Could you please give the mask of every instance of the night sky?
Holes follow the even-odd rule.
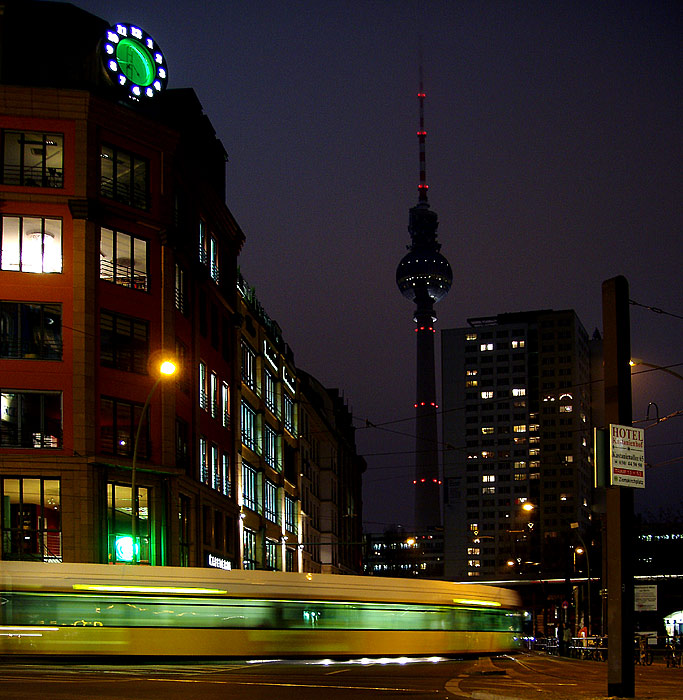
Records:
[[[364,482],[365,528],[376,532],[393,523],[411,527],[415,338],[412,308],[395,287],[395,269],[408,244],[408,209],[418,201],[418,54],[423,37],[429,200],[440,221],[439,239],[455,273],[451,293],[437,305],[437,328],[460,327],[471,317],[545,308],[574,308],[589,333],[602,328],[601,287],[604,280],[622,274],[630,284],[633,356],[683,375],[681,162],[682,3],[652,0],[611,2],[580,1],[236,0],[77,0],[74,4],[112,22],[136,22],[156,39],[168,59],[170,88],[193,87],[228,153],[226,202],[246,234],[240,269],[294,351],[296,365],[343,392],[356,419],[358,447],[369,463]],[[683,380],[659,370],[634,375],[634,420],[646,430],[647,489],[636,494],[637,510],[656,514],[662,507],[683,514],[683,415],[655,425],[646,419],[649,402],[656,402],[661,418],[683,409]]]

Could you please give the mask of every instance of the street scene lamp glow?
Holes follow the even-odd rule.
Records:
[[[522,509],[528,512],[530,512],[534,510],[535,506],[532,504],[528,502],[527,502],[522,505]]]
[[[131,499],[132,503],[131,516],[131,547],[126,547],[124,552],[125,556],[123,560],[133,564],[137,564],[141,553],[137,535],[137,521],[139,512],[137,492],[136,475],[136,465],[139,440],[144,419],[153,395],[161,381],[175,373],[177,369],[175,363],[169,360],[164,360],[159,367],[159,376],[154,383],[147,396],[138,421],[137,429],[133,449],[131,471]]]
[[[171,361],[168,360],[161,363],[159,370],[161,374],[169,376],[174,374],[176,371],[176,365]]]

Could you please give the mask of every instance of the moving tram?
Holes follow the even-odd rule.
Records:
[[[60,564],[4,561],[0,563],[0,655],[32,655],[171,657],[306,657],[410,656],[476,654],[510,651],[520,646],[522,619],[518,594],[491,586],[440,581],[258,571],[193,568]]]

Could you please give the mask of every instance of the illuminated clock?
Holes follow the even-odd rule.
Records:
[[[150,35],[135,25],[119,23],[106,30],[102,45],[102,57],[104,69],[110,80],[130,98],[137,101],[154,97],[167,87],[168,73],[165,57]]]

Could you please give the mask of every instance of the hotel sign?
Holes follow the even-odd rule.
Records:
[[[629,426],[610,424],[609,433],[610,480],[612,485],[625,486],[635,488],[645,488],[644,430],[640,428],[634,428]]]

